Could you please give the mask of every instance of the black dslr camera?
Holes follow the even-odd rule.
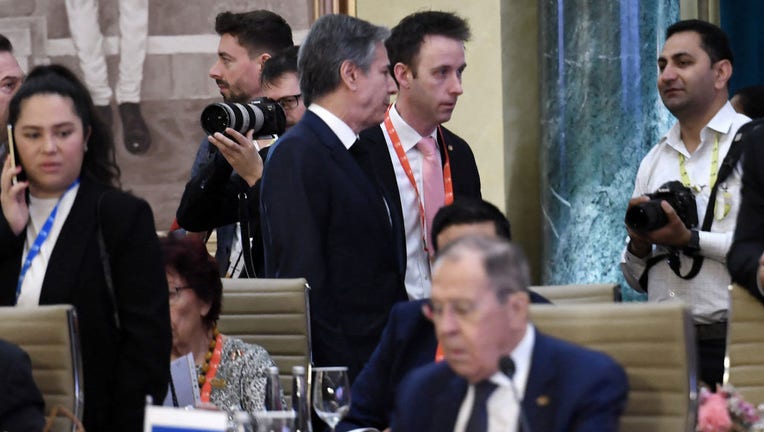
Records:
[[[660,204],[663,199],[668,202],[688,229],[698,227],[698,217],[695,197],[691,189],[687,188],[680,181],[671,181],[662,185],[653,193],[647,195],[651,200],[632,207],[626,212],[625,222],[628,227],[636,231],[649,232],[660,228],[668,224],[668,219]]]
[[[282,107],[272,99],[263,97],[255,99],[247,104],[219,102],[206,106],[201,114],[201,126],[208,135],[212,135],[216,132],[224,133],[225,129],[229,127],[243,134],[252,129],[255,137],[271,135],[281,135],[285,131],[286,121],[285,113]]]

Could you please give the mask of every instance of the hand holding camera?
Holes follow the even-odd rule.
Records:
[[[691,229],[698,227],[698,217],[694,194],[680,182],[672,181],[664,184],[653,193],[631,199],[626,213],[625,221],[631,241],[629,248],[631,252],[638,256],[645,256],[649,253],[652,244],[681,248],[687,245],[691,236]]]
[[[263,169],[263,161],[258,153],[259,148],[253,138],[253,130],[250,130],[246,136],[231,128],[225,128],[224,133],[216,132],[208,137],[209,142],[213,145],[226,160],[236,172],[241,177],[252,187],[261,178]]]

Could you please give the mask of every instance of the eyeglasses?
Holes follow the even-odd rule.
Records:
[[[284,110],[291,110],[297,107],[299,103],[301,97],[301,93],[296,95],[292,95],[286,96],[281,98],[276,101]]]
[[[169,290],[169,298],[170,302],[173,302],[179,299],[181,292],[186,289],[192,289],[192,287],[188,286],[176,286],[172,287],[172,285]]]

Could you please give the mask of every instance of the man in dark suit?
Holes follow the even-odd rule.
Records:
[[[335,427],[337,432],[351,431],[356,428],[372,427],[382,430],[388,427],[395,400],[395,390],[405,375],[413,369],[436,361],[437,341],[432,323],[422,312],[427,299],[396,304],[393,308],[381,340],[374,353],[359,375],[352,388],[353,402],[347,416]],[[481,234],[511,240],[510,223],[497,207],[481,199],[457,198],[453,204],[440,208],[433,221],[432,242],[435,251],[462,236]],[[550,303],[547,299],[531,291],[531,303]]]
[[[216,257],[222,276],[238,278],[262,276],[263,270],[263,256],[259,217],[259,183],[268,147],[258,150],[250,138],[232,129],[227,129],[225,135],[219,132],[204,138],[199,146],[191,171],[191,177],[186,186],[176,213],[178,226],[193,232],[207,232],[216,228],[217,236]],[[284,18],[269,10],[255,10],[239,13],[224,11],[215,17],[215,30],[220,36],[217,59],[209,71],[209,75],[216,83],[225,102],[247,104],[257,97],[265,96],[261,80],[266,64],[271,57],[293,45],[292,30]]]
[[[44,402],[32,376],[31,363],[28,355],[17,346],[0,339],[0,382],[5,391],[0,394],[0,430],[19,432],[37,432],[43,429],[45,423],[44,414]]]
[[[764,302],[764,230],[764,119],[759,119],[742,126],[739,131],[742,135],[741,141],[737,144],[744,147],[743,162],[742,195],[734,237],[727,259],[727,265],[733,280],[743,286],[760,300]]]
[[[607,356],[542,334],[529,322],[528,265],[520,248],[501,239],[468,235],[456,240],[441,251],[434,265],[432,297],[428,310],[446,361],[425,366],[414,371],[406,377],[398,389],[392,428],[395,432],[424,431],[514,431],[522,424],[523,430],[564,432],[577,431],[605,432],[618,430],[619,418],[625,407],[628,389],[627,379],[622,367]]]
[[[389,73],[389,63],[383,42],[389,31],[350,16],[330,15],[321,18],[314,23],[299,52],[300,87],[308,110],[300,122],[279,139],[272,149],[266,162],[261,189],[261,218],[265,250],[265,276],[271,278],[305,277],[310,285],[310,313],[314,363],[319,366],[338,365],[348,366],[351,380],[356,376],[377,345],[393,303],[406,299],[398,256],[403,246],[395,243],[396,213],[388,211],[392,204],[369,170],[369,156],[355,146],[358,132],[381,121],[396,87]]]
[[[362,143],[372,156],[377,175],[393,196],[391,211],[401,214],[404,222],[404,230],[396,233],[406,245],[406,262],[405,283],[409,299],[428,298],[430,289],[430,260],[433,250],[429,243],[433,218],[440,207],[453,201],[454,196],[481,197],[480,180],[473,153],[465,141],[440,125],[449,121],[459,96],[463,93],[461,75],[466,66],[464,44],[470,37],[469,27],[463,19],[451,13],[435,11],[423,11],[407,16],[393,30],[385,43],[398,87],[396,102],[389,110],[383,122],[361,133]]]

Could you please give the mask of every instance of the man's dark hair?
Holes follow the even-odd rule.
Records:
[[[5,36],[1,34],[0,35],[0,52],[6,52],[13,53],[13,47],[11,41]]]
[[[250,59],[264,53],[273,54],[293,45],[292,32],[287,22],[279,15],[273,12],[265,10],[255,10],[250,12],[234,13],[228,11],[218,14],[215,21],[215,31],[220,35],[229,34],[235,37],[240,45],[247,49]]]
[[[447,206],[442,207],[436,214],[433,220],[431,234],[431,239],[434,250],[438,251],[437,237],[442,231],[451,226],[456,225],[492,222],[495,227],[497,236],[507,240],[511,240],[511,233],[510,222],[498,208],[492,204],[479,198],[465,197],[457,197],[453,203]]]
[[[292,46],[272,55],[272,57],[266,61],[263,67],[261,75],[261,86],[267,86],[273,83],[285,74],[288,73],[298,73],[297,60],[299,46]]]
[[[431,35],[437,35],[464,42],[468,41],[471,36],[470,30],[467,22],[453,13],[437,11],[425,11],[412,14],[404,18],[391,30],[391,34],[385,43],[392,68],[398,62],[408,66],[415,71],[417,57],[426,36]]]
[[[753,119],[760,118],[764,118],[764,85],[759,85],[757,86],[751,86],[745,87],[737,91],[734,96],[737,96],[744,114]]]
[[[701,47],[709,56],[712,64],[722,60],[729,60],[730,64],[733,64],[733,55],[727,35],[722,29],[715,25],[705,21],[694,19],[677,22],[668,27],[666,31],[666,39],[677,33],[692,31],[699,34],[701,41]]]

